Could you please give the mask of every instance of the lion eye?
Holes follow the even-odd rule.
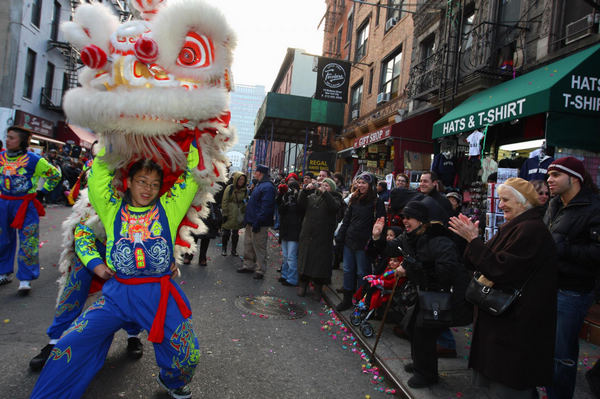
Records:
[[[191,68],[204,68],[210,66],[214,61],[214,46],[212,41],[204,35],[197,34],[196,32],[189,32],[186,37],[185,42],[177,58],[177,63],[179,66]]]

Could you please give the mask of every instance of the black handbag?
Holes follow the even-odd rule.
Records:
[[[452,323],[452,315],[451,292],[429,291],[425,291],[418,288],[419,313],[418,324],[422,327],[449,327]]]
[[[510,291],[504,291],[485,285],[478,281],[481,274],[476,272],[470,281],[465,293],[465,298],[480,309],[492,315],[497,316],[504,313],[518,297],[520,297],[523,289],[535,272],[527,279],[520,289],[513,289]]]

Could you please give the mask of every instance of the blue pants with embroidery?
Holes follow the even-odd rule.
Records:
[[[75,261],[71,267],[62,293],[58,303],[52,325],[48,328],[47,333],[50,339],[59,339],[63,333],[81,313],[88,296],[93,277],[93,273],[86,268],[78,257],[75,257]],[[123,328],[131,335],[137,335],[142,329],[135,325],[128,325]]]
[[[104,284],[102,297],[92,305],[73,323],[54,347],[31,395],[31,399],[48,398],[80,398],[95,375],[103,365],[115,332],[129,323],[134,323],[149,331],[153,322],[160,298],[160,284],[126,285],[111,279]],[[199,360],[198,342],[192,326],[192,318],[184,319],[174,299],[169,296],[164,330],[164,340],[159,344],[154,344],[156,360],[160,370],[160,379],[170,388],[174,389],[189,384]],[[172,282],[188,306],[189,302],[181,289],[176,283]]]
[[[39,263],[39,217],[36,209],[33,203],[29,203],[22,229],[18,230],[19,237],[18,260],[18,270],[16,276],[20,281],[28,281],[38,279],[40,270]],[[23,200],[10,200],[0,199],[0,274],[11,274],[14,270],[14,261],[17,254],[17,229],[10,227]]]

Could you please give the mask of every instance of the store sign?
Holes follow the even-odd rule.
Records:
[[[584,76],[574,74],[570,76],[570,88],[569,92],[563,92],[562,95],[564,109],[567,111],[571,111],[575,110],[580,111],[585,111],[600,112],[600,76]]]
[[[34,133],[49,137],[53,137],[54,123],[50,121],[45,119],[28,113],[23,111],[17,110],[15,113],[15,125],[21,127]]]
[[[318,172],[321,170],[335,171],[335,166],[336,152],[313,152],[308,156],[307,165],[307,170],[313,172]]]
[[[524,114],[527,98],[523,98],[504,104],[496,106],[492,108],[450,121],[444,123],[442,127],[442,135],[450,135],[462,132],[466,130],[472,130],[485,125],[489,125],[518,118]]]
[[[374,132],[360,137],[354,141],[353,147],[356,148],[366,146],[379,141],[389,138],[391,135],[391,127],[387,126]]]
[[[317,83],[315,97],[317,99],[329,101],[346,103],[348,96],[348,90],[350,74],[350,62],[323,57],[319,57],[317,67]]]

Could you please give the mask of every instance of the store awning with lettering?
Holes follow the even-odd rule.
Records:
[[[271,131],[273,135],[273,141],[300,143],[305,141],[307,130],[313,130],[320,126],[338,128],[343,127],[344,103],[326,101],[308,97],[268,92],[257,114],[255,122],[255,139],[264,139],[271,140]]]
[[[511,80],[485,90],[472,96],[448,113],[434,124],[432,138],[437,138],[462,133],[491,125],[546,112],[556,112],[588,118],[600,118],[600,48],[600,44],[589,48]]]

